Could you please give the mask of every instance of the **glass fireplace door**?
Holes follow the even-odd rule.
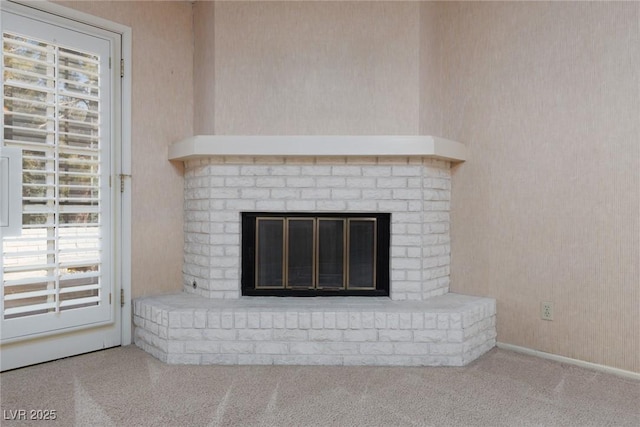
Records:
[[[316,220],[312,218],[290,218],[286,220],[287,240],[287,245],[286,249],[287,255],[285,268],[286,276],[285,286],[289,288],[314,288],[316,267],[314,261],[316,256],[315,243],[314,245]]]
[[[243,293],[247,288],[256,290],[293,291],[299,294],[305,291],[311,291],[310,295],[335,294],[363,294],[367,290],[379,294],[385,285],[379,286],[379,272],[387,270],[386,285],[388,290],[388,215],[386,222],[375,216],[335,216],[326,214],[321,216],[281,214],[257,215],[253,218],[243,220],[243,234],[251,235],[243,238]],[[387,231],[387,236],[380,239],[381,230]],[[282,293],[274,292],[276,296]]]

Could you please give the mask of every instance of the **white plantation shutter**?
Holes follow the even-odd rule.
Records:
[[[99,305],[104,296],[101,292],[103,264],[103,233],[102,220],[104,167],[100,121],[101,115],[100,57],[96,54],[69,48],[8,32],[3,32],[3,75],[4,145],[23,149],[23,229],[21,237],[3,237],[2,253],[3,261],[3,319],[10,319],[88,307]]]

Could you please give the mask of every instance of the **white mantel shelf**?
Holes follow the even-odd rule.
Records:
[[[434,136],[397,136],[393,135],[357,136],[329,136],[313,135],[295,136],[291,135],[277,136],[197,135],[172,144],[169,148],[169,160],[188,160],[219,156],[304,156],[308,157],[323,156],[414,156],[435,158],[453,162],[466,161],[466,147],[461,143]]]

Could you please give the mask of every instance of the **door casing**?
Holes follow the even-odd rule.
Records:
[[[120,341],[116,343],[101,341],[98,334],[91,335],[87,332],[100,332],[100,327],[89,330],[69,330],[62,333],[38,336],[31,339],[1,345],[0,369],[2,371],[110,346],[132,344],[131,268],[131,74],[130,70],[131,58],[131,28],[64,7],[46,2],[1,1],[0,8],[2,12],[7,11],[35,18],[42,21],[63,26],[71,20],[75,28],[86,26],[115,33],[120,40],[120,56],[123,61],[123,72],[111,116],[114,123],[113,138],[116,142],[113,157],[115,163],[114,174],[110,180],[120,188],[120,180],[123,180],[122,193],[113,199],[116,227],[114,238],[116,242],[113,258],[115,265],[115,302],[116,308],[121,304],[120,313]],[[47,354],[44,361],[42,354]]]

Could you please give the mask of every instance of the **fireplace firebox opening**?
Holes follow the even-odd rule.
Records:
[[[390,213],[305,213],[243,212],[242,217],[242,295],[251,296],[389,296]]]

